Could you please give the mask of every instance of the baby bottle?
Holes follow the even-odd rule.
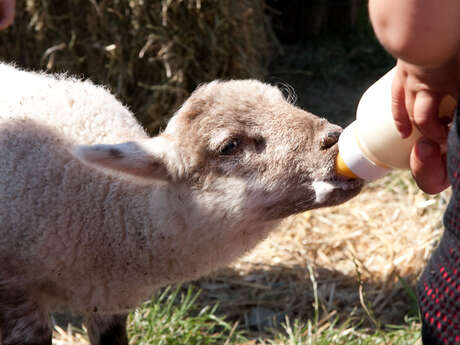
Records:
[[[372,181],[381,177],[393,169],[409,169],[410,152],[416,141],[421,135],[415,126],[412,126],[412,131],[409,137],[402,139],[397,129],[393,119],[391,107],[391,92],[392,82],[395,72],[395,68],[393,68],[369,88],[363,95],[358,104],[356,120],[346,127],[340,136],[338,144],[339,152],[336,162],[336,168],[338,173],[343,176],[353,178],[359,177],[368,181]],[[453,109],[455,102],[454,97],[446,96],[439,109]]]

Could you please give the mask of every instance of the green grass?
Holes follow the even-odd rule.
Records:
[[[397,345],[413,345],[420,337],[420,328],[417,322],[412,319],[406,319],[405,325],[395,326],[388,326],[383,329],[371,331],[368,329],[361,329],[359,323],[353,325],[351,319],[339,325],[336,321],[329,321],[322,325],[314,325],[310,320],[305,324],[300,323],[298,320],[284,325],[284,331],[278,331],[274,333],[274,338],[267,340],[260,340],[259,344],[268,345],[327,345],[331,344],[344,345],[369,345],[374,344]]]
[[[241,331],[235,331],[235,327],[216,315],[217,306],[200,308],[194,303],[200,294],[190,287],[184,293],[179,286],[174,289],[167,288],[154,300],[145,304],[129,316],[128,331],[130,338],[130,344],[143,345],[172,345],[185,344],[190,345],[237,344],[246,340],[243,336]]]
[[[239,345],[327,345],[331,344],[346,345],[369,345],[373,344],[396,345],[414,345],[420,337],[420,326],[418,316],[406,317],[404,323],[400,325],[389,325],[382,327],[378,324],[371,327],[363,327],[363,320],[359,320],[353,315],[341,322],[334,311],[323,317],[319,316],[320,306],[316,306],[315,313],[310,320],[304,321],[286,319],[281,329],[268,331],[257,339],[246,337],[244,330],[239,329],[237,324],[232,325],[216,314],[218,306],[200,308],[196,302],[199,292],[190,287],[185,291],[179,287],[173,289],[167,288],[154,300],[145,304],[130,316],[128,329],[131,345],[143,345],[152,344],[165,345],[169,344],[174,345],[184,344],[191,345],[206,344]]]

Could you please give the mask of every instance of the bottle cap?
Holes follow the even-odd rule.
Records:
[[[356,134],[356,128],[357,124],[355,120],[353,123],[346,127],[340,136],[338,143],[339,153],[336,159],[336,167],[337,173],[345,177],[354,178],[358,177],[368,181],[373,181],[383,176],[390,171],[390,169],[377,165],[368,159],[363,153],[358,141]]]

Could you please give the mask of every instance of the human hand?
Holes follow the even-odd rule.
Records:
[[[417,127],[423,136],[416,144],[411,154],[410,164],[412,173],[419,187],[426,192],[432,194],[438,193],[449,186],[446,169],[445,148],[448,131],[448,126],[452,119],[451,117],[439,116],[440,108],[448,108],[442,111],[452,116],[459,93],[458,87],[459,83],[458,72],[459,68],[458,59],[436,68],[431,68],[417,66],[398,60],[396,72],[392,88],[392,111],[396,126],[404,139],[409,136],[412,130],[412,124]]]
[[[11,25],[13,23],[15,12],[15,0],[0,0],[0,30],[4,29]]]

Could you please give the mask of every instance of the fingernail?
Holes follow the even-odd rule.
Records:
[[[402,139],[404,139],[410,136],[411,132],[412,129],[410,128],[404,127],[400,127],[399,126],[398,131]]]
[[[426,139],[422,139],[418,142],[417,146],[417,150],[418,156],[422,159],[428,158],[432,156],[434,152],[434,145],[430,140]]]
[[[408,136],[409,138],[410,132],[406,130],[402,131],[404,130],[400,130],[399,133],[402,139],[406,139]]]

